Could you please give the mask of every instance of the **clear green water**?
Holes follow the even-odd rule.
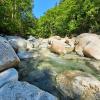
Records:
[[[75,59],[77,60],[73,59],[75,60],[67,60],[63,59],[60,57],[49,57],[47,58],[46,58],[42,60],[41,61],[38,65],[38,68],[42,70],[43,69],[48,69],[54,72],[55,70],[56,73],[60,73],[67,70],[79,70],[80,71],[89,73],[96,77],[96,78],[100,80],[100,74],[98,73],[96,72],[98,71],[96,71],[91,68],[87,66],[85,60]]]
[[[54,55],[50,55],[46,57],[41,57],[37,59],[33,60],[35,59],[30,59],[23,61],[21,61],[21,64],[19,66],[19,72],[20,80],[27,81],[31,84],[35,85],[43,90],[47,91],[56,96],[60,99],[58,100],[67,100],[63,98],[62,93],[61,95],[56,87],[56,80],[55,82],[56,75],[64,71],[69,70],[73,71],[74,70],[78,70],[80,71],[89,73],[96,77],[99,81],[100,79],[100,73],[99,73],[91,68],[87,66],[85,60],[81,59],[76,59],[76,58],[72,60],[73,59],[65,59],[61,56]],[[32,74],[29,73],[33,72],[32,73]]]

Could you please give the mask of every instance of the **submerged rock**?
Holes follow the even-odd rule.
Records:
[[[23,51],[20,51],[22,52],[18,52],[17,54],[20,59],[24,59],[35,58],[39,57],[39,54],[38,53],[30,52],[25,51],[27,52]]]
[[[63,96],[67,98],[70,97],[71,99],[78,100],[100,100],[100,81],[99,81],[91,75],[89,75],[89,74],[78,71],[66,71],[66,72],[59,74],[56,79],[58,88],[59,88],[59,90],[62,94]]]
[[[37,87],[33,85],[31,85],[25,82],[20,82],[18,81],[14,82],[16,81],[12,81],[6,84],[2,87],[0,89],[0,100],[57,100],[57,98],[56,97],[52,95],[47,92],[41,90]]]
[[[86,63],[89,67],[93,69],[99,73],[100,73],[100,61],[86,61]]]
[[[12,47],[19,52],[22,51],[29,51],[33,50],[33,46],[31,42],[20,37],[21,38],[16,38],[10,39],[8,40]]]
[[[86,44],[88,45],[84,47],[83,52],[85,56],[93,58],[97,60],[100,60],[100,43],[99,45],[100,41],[99,39],[98,41],[97,41],[94,43],[90,42],[92,43]]]
[[[0,37],[0,71],[7,69],[11,67],[13,67],[17,65],[20,61],[18,57],[13,49],[7,40],[6,40],[2,37]]]

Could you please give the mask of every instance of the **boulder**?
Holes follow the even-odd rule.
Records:
[[[32,58],[33,56],[33,52],[32,54],[33,49],[33,45],[31,41],[23,39],[24,38],[18,37],[20,38],[15,38],[9,39],[9,42],[14,49],[17,53],[17,55],[18,55],[20,59]]]
[[[10,81],[12,82],[9,82],[2,87],[0,89],[0,100],[57,100],[57,98],[56,97],[52,95],[47,92],[41,90],[37,87],[33,85],[29,84],[25,82],[14,81]]]
[[[36,40],[36,38],[30,35],[27,40],[31,42],[35,42]]]
[[[22,50],[25,51],[27,47],[27,45],[26,40],[25,40],[21,38],[18,38],[14,39],[10,39],[9,42],[16,52],[17,49],[17,53],[18,52]]]
[[[18,52],[23,51],[31,51],[33,48],[33,46],[31,42],[22,38],[12,38],[14,39],[9,39],[9,42],[14,49],[14,50]]]
[[[96,78],[91,75],[84,72],[76,71],[68,71],[64,72],[58,75],[56,79],[57,83],[57,87],[58,87],[60,92],[61,92],[64,97],[68,98],[68,97],[74,100],[100,100],[100,81],[96,79]]]
[[[10,81],[18,81],[18,72],[15,70],[17,69],[11,68],[7,70],[0,73],[0,87],[9,82]]]
[[[41,41],[41,45],[40,43],[39,48],[42,48],[40,49],[44,48],[48,48],[48,39],[44,39]]]
[[[13,67],[17,65],[20,61],[18,57],[13,49],[7,40],[6,40],[2,37],[0,37],[0,71],[2,71],[11,67]]]
[[[91,42],[84,47],[83,52],[85,56],[96,59],[96,60],[100,60],[100,43],[99,45],[100,41],[99,39],[98,41],[96,40],[95,42]]]
[[[75,42],[75,37],[74,37],[70,39],[67,37],[65,38],[66,48],[65,46],[67,53],[74,51],[75,45],[74,46]]]
[[[47,41],[49,41],[49,49],[53,52],[58,53],[56,54],[60,54],[65,53],[63,54],[68,53],[74,51],[74,46],[75,48],[74,44],[75,40],[74,38],[70,39],[67,37],[65,38],[60,38],[59,40],[57,39],[51,38]]]
[[[58,54],[62,54],[66,53],[65,46],[66,44],[58,40],[50,40],[49,42],[49,46],[47,47],[51,50],[50,51]]]
[[[82,56],[85,56],[83,55],[87,56],[91,56],[95,58],[97,57],[94,57],[100,54],[99,51],[99,47],[98,42],[100,42],[100,39],[98,35],[90,33],[84,33],[76,37],[75,45],[75,49],[76,53]],[[91,55],[91,53],[94,53],[94,52],[96,53]],[[99,59],[98,56],[97,59]],[[96,52],[97,50],[97,54]],[[91,49],[93,50],[90,50]]]

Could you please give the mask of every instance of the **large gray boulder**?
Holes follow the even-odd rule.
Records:
[[[41,90],[37,87],[33,85],[31,85],[25,82],[13,81],[10,82],[6,84],[2,87],[0,89],[0,100],[56,100],[58,99],[54,96],[46,92]]]
[[[20,61],[18,57],[13,49],[7,40],[6,40],[2,37],[0,37],[0,71],[7,69],[11,67],[13,67],[17,65]]]
[[[85,56],[94,58],[98,60],[100,60],[100,46],[99,42],[100,44],[100,39],[98,35],[96,34],[88,33],[84,33],[82,34],[78,36],[77,35],[76,42],[75,50],[77,53],[78,54],[82,56]]]
[[[57,81],[57,85],[59,89],[59,90],[62,94],[63,96],[67,98],[69,97],[74,100],[100,100],[100,81],[96,79],[96,78],[89,74],[83,72],[77,71],[70,71],[68,72],[69,71],[62,73],[58,75],[56,79]]]
[[[11,68],[7,70],[0,73],[0,87],[2,87],[2,86],[10,81],[18,81],[18,72],[15,70],[17,69]]]

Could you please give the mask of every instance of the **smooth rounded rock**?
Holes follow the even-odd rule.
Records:
[[[49,44],[48,49],[49,47],[50,51],[58,54],[65,54],[66,52],[65,48],[66,44],[67,43],[64,43],[59,40],[55,40],[57,39],[53,40],[49,40]]]
[[[89,33],[82,33],[84,34],[80,34],[80,35],[76,37],[75,42],[75,50],[78,55],[83,56],[84,56],[84,55],[88,57],[92,57],[96,59],[100,59],[100,52],[98,51],[100,51],[99,47],[100,47],[98,43],[100,42],[100,39],[98,35],[97,34]]]
[[[9,69],[4,71],[0,73],[0,87],[7,83],[7,82],[12,81],[18,81],[18,71],[17,73],[16,69],[12,68]]]
[[[4,85],[0,90],[0,100],[57,100],[57,98],[56,97],[52,95],[47,92],[41,90],[37,87],[26,82],[13,81],[11,82],[10,82]]]
[[[18,57],[13,49],[7,40],[6,40],[2,37],[0,37],[0,71],[2,71],[11,67],[13,67],[17,65],[18,65],[18,64],[20,61]]]
[[[100,41],[99,39],[97,42],[96,40],[93,44],[92,42],[85,46],[83,50],[84,55],[88,57],[93,58],[97,60],[100,60],[100,43],[99,45]]]
[[[100,81],[96,79],[96,78],[89,74],[83,72],[77,71],[66,71],[66,72],[59,74],[56,79],[57,81],[57,85],[59,89],[59,90],[62,94],[64,97],[70,97],[71,99],[78,100],[100,100]]]

